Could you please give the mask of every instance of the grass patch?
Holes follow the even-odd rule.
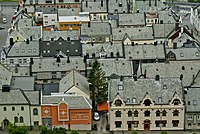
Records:
[[[188,2],[192,2],[197,3],[195,2],[200,2],[200,0],[188,0]]]

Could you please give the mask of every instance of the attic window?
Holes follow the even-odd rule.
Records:
[[[16,49],[16,53],[19,53],[19,51],[20,50]]]
[[[195,53],[197,58],[198,56],[199,58],[199,53],[198,52]]]
[[[120,7],[122,7],[122,3],[120,1],[119,6]]]
[[[167,85],[163,85],[163,89],[167,89]]]
[[[130,98],[127,98],[127,102],[129,103],[130,102]]]
[[[184,55],[182,51],[180,54],[181,57],[184,57]]]
[[[47,41],[47,45],[50,45],[49,41],[48,43]]]
[[[117,106],[121,106],[122,105],[122,101],[118,99],[118,100],[115,101],[115,105]]]
[[[195,100],[193,100],[193,105],[197,105],[197,101]]]
[[[78,52],[78,49],[76,49],[75,52]]]
[[[133,98],[132,101],[134,103],[136,103],[136,98]]]
[[[25,53],[25,51],[26,50],[22,49],[22,53]]]
[[[186,67],[182,66],[182,70],[185,70],[185,68]]]
[[[161,103],[162,101],[162,97],[158,97],[158,103]]]
[[[123,90],[123,85],[118,85],[118,90]]]
[[[59,45],[62,45],[62,42],[59,42]]]

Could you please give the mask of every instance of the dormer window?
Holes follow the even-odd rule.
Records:
[[[162,101],[162,97],[158,97],[158,103],[161,103]]]
[[[163,85],[163,89],[167,89],[167,85]]]
[[[136,98],[133,98],[132,101],[134,103],[136,103]]]
[[[149,99],[146,99],[144,102],[145,106],[150,106],[151,102]]]
[[[130,103],[130,98],[127,98],[127,103]]]
[[[119,6],[120,7],[122,7],[122,3],[120,1]]]
[[[193,100],[193,105],[197,105],[197,101],[195,100]]]
[[[180,104],[180,100],[178,99],[174,99],[173,102],[174,105],[179,105]]]
[[[123,85],[118,85],[118,90],[123,90]]]
[[[115,105],[117,106],[121,106],[122,105],[122,101],[118,99],[118,100],[115,101]]]

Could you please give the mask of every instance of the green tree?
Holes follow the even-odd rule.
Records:
[[[135,130],[134,130],[130,133],[133,134],[140,134]]]
[[[169,134],[167,132],[163,130],[163,132],[162,130],[160,134]]]
[[[18,126],[11,124],[10,124],[8,128],[9,134],[28,134],[28,128],[25,126]]]
[[[197,132],[193,132],[192,134],[199,134]]]
[[[102,69],[99,62],[95,59],[95,60],[92,65],[92,68],[90,72],[88,78],[90,79],[88,80],[92,85],[92,86],[91,90],[92,94],[91,98],[94,103],[100,103],[106,101],[107,101],[107,82],[104,76],[105,76],[105,72],[103,71],[102,70]],[[97,104],[93,104],[93,108],[95,105]]]
[[[49,134],[50,133],[47,127],[46,126],[42,126],[40,129],[40,134]]]
[[[66,129],[61,127],[59,128],[54,128],[51,133],[52,134],[66,134]]]
[[[72,134],[79,134],[78,131],[73,130],[69,133]]]

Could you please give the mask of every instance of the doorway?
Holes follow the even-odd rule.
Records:
[[[3,121],[3,129],[6,130],[8,129],[9,124],[9,120],[5,119]]]
[[[144,123],[144,129],[145,131],[149,131],[150,129],[150,120],[145,120]]]
[[[132,129],[132,121],[129,121],[127,122],[128,126],[128,131],[131,131]]]

